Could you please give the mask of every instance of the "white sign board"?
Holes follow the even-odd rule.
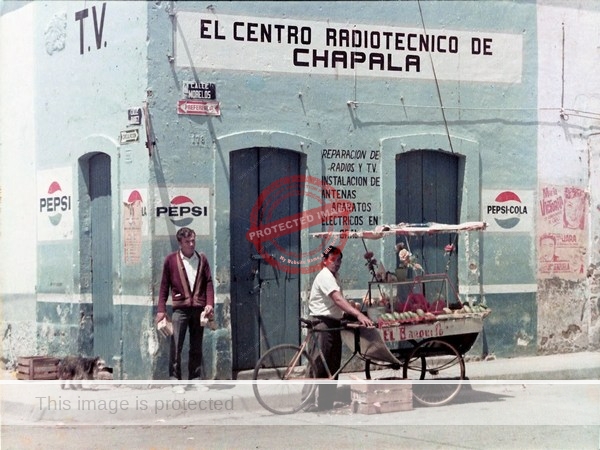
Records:
[[[300,73],[339,76],[364,76],[406,79],[434,79],[430,56],[433,60],[438,80],[520,83],[522,75],[523,35],[495,32],[441,29],[428,29],[426,34],[418,27],[302,20],[277,17],[254,17],[181,11],[177,13],[176,65],[183,68],[194,67],[208,70],[222,69],[258,72]]]
[[[153,209],[153,213],[155,217],[155,235],[171,235],[178,229],[182,227],[187,227],[191,228],[195,231],[197,236],[210,236],[210,190],[208,187],[200,188],[174,187],[167,189],[156,189],[155,196],[155,205]]]
[[[482,220],[488,224],[487,231],[510,232],[527,232],[534,233],[534,219],[535,213],[534,192],[526,190],[496,189],[494,190],[482,190]]]
[[[72,239],[74,222],[73,219],[73,208],[74,204],[73,193],[73,182],[72,171],[70,167],[37,171],[37,180],[38,240],[43,241]]]

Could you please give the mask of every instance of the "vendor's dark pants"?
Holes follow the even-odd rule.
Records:
[[[172,315],[173,335],[171,338],[169,373],[170,379],[182,380],[181,365],[181,354],[188,328],[189,330],[189,348],[188,371],[188,379],[201,379],[202,353],[202,348],[204,329],[200,324],[200,315],[204,308],[183,308],[179,309],[174,309]]]
[[[342,343],[340,330],[334,331],[319,331],[314,333],[319,346],[325,358],[330,373],[328,373],[322,362],[321,358],[317,356],[318,351],[315,347],[311,354],[316,364],[317,373],[315,375],[316,378],[328,378],[330,374],[333,374],[340,368],[342,355]],[[318,396],[318,409],[332,409],[336,397],[337,385],[333,383],[319,385]],[[336,319],[328,318],[324,316],[317,316],[322,322],[315,327],[316,330],[321,330],[340,327],[340,321]]]

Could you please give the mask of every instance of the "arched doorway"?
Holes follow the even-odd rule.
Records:
[[[305,156],[296,152],[274,147],[253,147],[230,152],[231,189],[230,194],[231,272],[232,364],[234,372],[253,368],[256,362],[265,351],[277,344],[288,342],[298,342],[300,334],[298,319],[300,315],[300,275],[286,273],[278,270],[262,259],[255,247],[246,237],[250,224],[251,211],[264,189],[275,181],[285,177],[305,174]],[[270,210],[270,221],[299,213],[302,207],[301,196],[296,195],[283,200]],[[278,240],[278,244],[285,247],[289,252],[300,254],[300,232],[295,231]]]
[[[100,356],[108,362],[116,355],[116,343],[119,337],[115,330],[113,291],[112,195],[111,180],[111,157],[104,153],[94,153],[80,158],[80,251],[81,285],[82,294],[90,294],[92,301],[93,352],[95,356]]]

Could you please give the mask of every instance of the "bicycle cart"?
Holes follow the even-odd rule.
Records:
[[[466,376],[465,364],[463,356],[470,350],[483,328],[483,321],[490,311],[474,313],[463,313],[462,309],[453,314],[441,314],[434,317],[424,315],[422,318],[383,322],[379,321],[378,328],[359,327],[342,331],[342,338],[345,344],[357,351],[357,356],[365,361],[365,379],[404,379],[425,381],[412,384],[413,398],[423,405],[436,406],[449,402],[457,395]]]
[[[336,373],[329,375],[332,380],[356,357],[364,360],[365,379],[388,379],[420,380],[412,385],[413,398],[423,405],[434,406],[445,404],[456,397],[466,376],[464,356],[472,347],[483,328],[483,321],[491,311],[484,305],[464,305],[446,273],[418,276],[410,280],[374,280],[368,283],[368,296],[362,306],[377,325],[376,327],[363,327],[351,322],[345,323],[341,329],[342,341],[353,351]],[[315,389],[314,374],[315,361],[309,350],[315,322],[301,318],[301,325],[307,329],[307,335],[301,345],[284,344],[271,348],[258,362],[254,371],[254,393],[260,404],[270,411],[279,414],[293,413],[303,409],[311,400]],[[463,231],[483,230],[487,226],[482,221],[456,225],[401,226],[350,233],[348,237],[375,239],[394,234],[457,233]],[[374,297],[379,294],[389,302],[385,311],[372,306]],[[313,233],[315,237],[329,237],[332,233]],[[435,305],[429,312],[427,305]],[[259,380],[273,380],[270,384]],[[317,358],[323,356],[319,351]]]

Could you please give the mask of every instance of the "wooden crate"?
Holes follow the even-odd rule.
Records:
[[[60,360],[59,358],[44,356],[29,356],[27,357],[19,357],[17,363],[17,379],[24,380],[54,380],[58,378],[57,367]]]
[[[408,383],[392,383],[388,384],[362,383],[352,385],[351,390],[352,410],[354,413],[369,414],[374,414],[412,410],[413,406],[412,385]]]

